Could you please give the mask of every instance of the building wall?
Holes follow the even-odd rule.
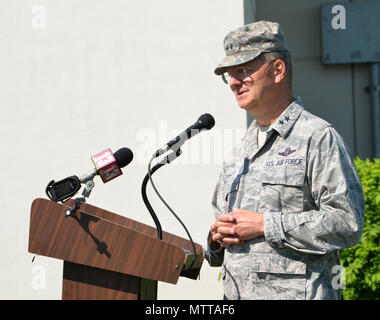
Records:
[[[269,20],[279,22],[285,32],[294,61],[294,76],[293,87],[295,96],[301,96],[307,110],[329,121],[342,135],[354,154],[362,158],[373,157],[372,140],[371,102],[370,95],[364,90],[370,83],[370,71],[369,64],[323,65],[321,58],[322,54],[321,39],[321,23],[320,4],[333,1],[295,0],[280,1],[276,0],[245,0],[245,22],[249,23],[255,20]]]
[[[245,114],[236,107],[232,96],[224,84],[213,73],[213,69],[224,55],[222,41],[227,32],[243,24],[243,4],[226,0],[162,1],[102,1],[2,0],[0,5],[0,133],[2,178],[0,184],[0,299],[60,299],[62,282],[62,262],[38,255],[32,263],[33,255],[28,252],[29,214],[33,199],[40,197],[46,198],[44,191],[48,182],[76,174],[80,175],[92,170],[91,156],[109,147],[114,151],[124,146],[134,150],[134,160],[124,171],[122,176],[104,185],[98,177],[88,203],[153,226],[153,222],[141,199],[140,188],[151,155],[156,149],[193,123],[203,113],[208,112],[214,115],[216,124],[213,130],[201,134],[185,145],[181,157],[155,174],[154,180],[158,190],[184,222],[195,241],[203,245],[213,218],[210,202],[225,150],[229,150],[245,125]],[[205,261],[198,281],[180,279],[177,285],[159,284],[158,299],[222,299],[222,286],[218,278],[220,268],[210,268]],[[164,230],[185,237],[182,227],[148,188],[148,196],[159,217]]]

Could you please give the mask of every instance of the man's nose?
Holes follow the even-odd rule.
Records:
[[[242,85],[242,80],[234,77],[235,76],[231,76],[229,83],[230,87],[233,89]]]

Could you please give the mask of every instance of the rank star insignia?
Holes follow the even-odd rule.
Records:
[[[284,152],[279,152],[278,154],[285,157],[295,152],[297,150],[291,150],[290,147],[287,147]]]
[[[281,120],[279,120],[279,124],[282,125],[286,122],[287,122],[291,119],[287,116],[285,116],[285,118]]]
[[[233,48],[233,44],[231,43],[229,44],[227,44],[225,48],[226,51],[232,50]]]

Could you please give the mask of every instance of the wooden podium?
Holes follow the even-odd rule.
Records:
[[[80,208],[74,216],[66,216],[66,210],[72,208],[74,201],[70,199],[63,204],[40,198],[34,200],[31,208],[28,252],[40,255],[64,260],[63,271],[63,278],[62,299],[66,300],[73,299],[148,299],[152,300],[157,298],[157,281],[163,281],[169,283],[176,284],[180,275],[193,279],[198,277],[203,260],[203,250],[200,244],[196,244],[197,259],[190,270],[183,272],[183,265],[189,266],[192,260],[192,247],[190,241],[163,231],[162,240],[156,238],[157,230],[152,227],[85,203],[81,204]]]

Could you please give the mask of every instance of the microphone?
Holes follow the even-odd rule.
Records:
[[[161,196],[154,184],[152,178],[153,173],[166,164],[177,158],[181,153],[180,147],[188,140],[203,130],[208,130],[214,127],[215,121],[212,115],[205,113],[199,117],[197,121],[176,137],[168,142],[164,147],[159,149],[153,154],[148,166],[148,172],[145,178],[144,178],[141,190],[144,202],[156,225],[159,240],[162,239],[162,229],[158,219],[146,196],[146,186],[149,179],[153,188],[157,195],[169,210],[180,223],[183,227],[188,236],[190,243],[191,241],[193,252],[191,265],[183,269],[181,274],[191,273],[191,269],[196,260],[197,257],[195,245],[190,234],[185,225]],[[158,163],[151,169],[152,160],[157,157],[170,150],[174,151],[166,157],[166,161],[162,161]]]
[[[99,174],[104,184],[119,176],[123,173],[120,168],[127,166],[133,159],[133,154],[131,150],[127,148],[122,148],[115,152],[115,154],[111,153],[113,152],[109,148],[93,156],[91,159],[95,166],[94,171],[81,177],[80,179],[82,183],[88,180],[87,176],[90,174],[91,177],[92,173]]]
[[[95,166],[95,169],[79,177],[75,175],[56,182],[53,180],[47,185],[45,192],[51,200],[56,202],[65,200],[71,197],[78,192],[81,186],[81,182],[85,184],[93,179],[96,175],[100,175],[104,183],[108,182],[122,174],[121,168],[123,168],[131,162],[133,158],[133,152],[128,148],[121,148],[113,154],[109,148],[97,154],[91,158]]]
[[[199,117],[197,121],[176,137],[168,142],[164,147],[157,150],[153,155],[153,157],[157,157],[163,154],[169,150],[177,151],[184,143],[184,142],[188,140],[202,131],[211,129],[215,125],[215,121],[212,115],[205,113]]]

